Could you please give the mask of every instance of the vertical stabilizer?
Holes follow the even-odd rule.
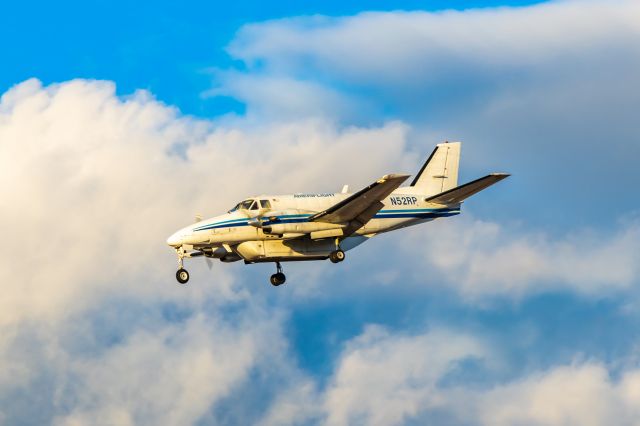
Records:
[[[420,190],[421,193],[428,195],[433,195],[441,193],[456,187],[458,180],[458,168],[460,156],[461,142],[446,142],[438,144],[413,181],[410,186]]]

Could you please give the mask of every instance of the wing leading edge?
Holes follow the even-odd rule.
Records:
[[[315,221],[333,223],[348,223],[354,221],[363,225],[371,219],[383,206],[382,200],[388,196],[406,180],[411,175],[399,174],[390,174],[385,176],[363,189],[329,208],[310,217],[309,221]]]

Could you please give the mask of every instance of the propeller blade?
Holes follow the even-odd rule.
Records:
[[[211,258],[207,257],[205,258],[206,262],[207,266],[208,266],[209,270],[211,270],[213,266],[213,260]]]

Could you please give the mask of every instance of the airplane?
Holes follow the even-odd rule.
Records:
[[[167,239],[167,244],[176,250],[178,260],[177,281],[182,285],[189,281],[189,272],[182,266],[185,258],[205,257],[210,266],[214,258],[226,263],[243,260],[245,264],[274,262],[277,270],[270,278],[272,286],[280,286],[287,281],[280,262],[293,261],[329,260],[335,264],[344,261],[346,252],[377,235],[441,218],[461,214],[461,204],[465,199],[511,175],[504,173],[493,173],[457,187],[461,142],[445,142],[437,145],[409,186],[400,186],[411,175],[403,174],[387,174],[356,193],[349,193],[347,184],[340,193],[299,193],[287,195],[258,195],[241,201],[225,214],[204,220],[197,216],[196,223],[181,229]]]

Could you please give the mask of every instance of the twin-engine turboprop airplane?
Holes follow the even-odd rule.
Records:
[[[459,214],[461,203],[470,196],[509,176],[503,173],[494,173],[457,187],[461,142],[445,143],[437,146],[409,186],[399,187],[410,176],[405,174],[388,174],[356,193],[349,195],[347,185],[341,193],[310,193],[287,195],[263,195],[249,198],[239,203],[225,214],[195,223],[180,230],[167,239],[167,243],[177,251],[179,268],[175,276],[182,285],[189,280],[189,273],[183,267],[183,259],[200,256],[219,259],[223,262],[243,261],[247,264],[262,262],[275,262],[277,271],[270,279],[271,285],[278,286],[286,281],[280,262],[289,261],[330,259],[334,264],[345,260],[345,252],[361,244],[377,234],[415,225],[435,219]]]

